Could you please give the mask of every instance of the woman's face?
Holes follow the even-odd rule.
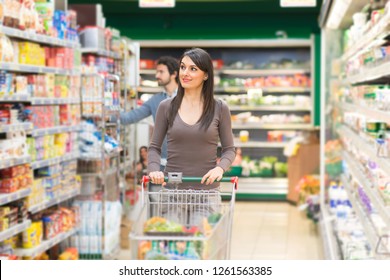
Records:
[[[203,86],[204,81],[207,80],[207,74],[198,67],[195,64],[188,56],[184,56],[181,62],[180,67],[179,75],[181,84],[184,89],[196,89]]]
[[[142,159],[146,159],[147,157],[147,149],[143,148],[140,150],[140,155]]]

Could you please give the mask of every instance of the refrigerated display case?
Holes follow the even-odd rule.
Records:
[[[390,22],[389,4],[385,6],[384,1],[333,1],[328,7],[328,11],[322,11],[322,15],[327,14],[327,19],[322,21],[322,51],[321,138],[322,142],[321,151],[321,226],[327,259],[388,259],[390,255],[389,237],[390,223],[389,184],[390,180],[390,136],[389,132],[390,110],[390,91],[387,86],[390,74],[388,69]]]

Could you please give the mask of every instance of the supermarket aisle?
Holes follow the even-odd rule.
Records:
[[[298,259],[302,260],[319,259],[323,258],[322,253],[321,240],[312,221],[308,219],[294,206],[286,202],[236,202],[235,209],[231,248],[231,259],[241,260],[246,259],[266,259],[270,260],[287,259]],[[128,259],[130,255],[129,250],[122,250],[118,259]]]
[[[266,259],[270,260],[285,259],[298,259],[302,260],[317,259],[323,259],[322,250],[320,237],[313,222],[305,217],[296,207],[286,202],[237,202],[235,209],[231,249],[231,259]]]

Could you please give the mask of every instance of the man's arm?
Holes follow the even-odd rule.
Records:
[[[128,124],[132,124],[138,122],[143,119],[144,119],[149,116],[152,115],[151,104],[152,99],[149,99],[149,100],[137,108],[128,112],[121,112],[120,117],[121,124],[127,125]]]
[[[126,112],[121,112],[120,116],[120,120],[123,125],[126,125],[135,123],[147,117],[155,114],[159,105],[161,101],[165,99],[165,96],[161,93],[153,96],[139,107],[133,110]],[[110,122],[116,122],[117,118],[116,116],[111,116],[109,119]]]

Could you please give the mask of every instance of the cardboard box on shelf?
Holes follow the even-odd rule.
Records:
[[[122,249],[130,249],[130,241],[128,237],[127,239],[121,238],[120,243],[121,250]]]
[[[303,176],[311,174],[316,174],[319,167],[320,157],[320,147],[318,141],[314,141],[307,144],[300,144],[297,154],[288,158],[288,189],[287,200],[296,204],[299,200],[299,193],[296,189],[297,184]]]
[[[121,249],[129,249],[130,247],[130,240],[129,236],[132,226],[132,221],[131,221],[125,217],[122,217],[120,232],[120,243]]]

